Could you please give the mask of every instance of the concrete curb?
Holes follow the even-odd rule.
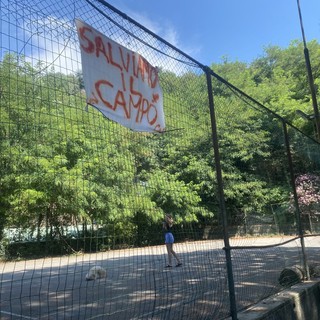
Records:
[[[238,320],[316,320],[320,319],[320,280],[315,281],[307,281],[303,283],[295,285],[273,296],[268,298],[238,314]]]

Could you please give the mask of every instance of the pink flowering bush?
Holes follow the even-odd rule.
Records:
[[[320,176],[315,174],[304,174],[298,176],[295,181],[296,189],[298,200],[300,210],[302,214],[320,215]],[[292,199],[293,202],[293,196]]]

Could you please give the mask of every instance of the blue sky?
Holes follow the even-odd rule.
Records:
[[[200,0],[196,1],[184,0],[106,0],[112,5],[136,20],[169,42],[185,52],[203,64],[209,65],[214,62],[218,63],[222,62],[222,57],[227,57],[229,61],[237,61],[249,62],[263,55],[264,47],[271,45],[276,45],[285,48],[294,40],[302,40],[297,4],[297,0]],[[308,41],[315,39],[320,43],[320,0],[299,0],[302,13],[306,39]]]

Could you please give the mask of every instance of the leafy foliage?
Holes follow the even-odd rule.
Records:
[[[219,219],[219,191],[216,182],[215,157],[212,145],[211,121],[208,106],[208,94],[205,76],[189,73],[179,75],[165,71],[160,71],[160,80],[164,93],[164,104],[168,131],[162,135],[137,134],[103,118],[99,112],[91,108],[86,110],[82,76],[80,72],[74,75],[65,75],[52,70],[46,74],[42,72],[41,66],[32,66],[21,56],[6,54],[0,64],[0,240],[5,228],[14,226],[37,231],[38,242],[42,238],[41,231],[45,227],[47,240],[65,236],[65,227],[70,225],[83,226],[83,232],[88,232],[87,225],[97,224],[106,230],[106,226],[113,224],[119,238],[136,239],[138,245],[148,244],[150,236],[145,229],[156,231],[165,212],[173,212],[177,224],[217,224]],[[215,111],[227,210],[230,222],[237,222],[238,217],[244,218],[250,215],[270,215],[270,204],[289,203],[291,193],[282,123],[269,113],[244,99],[220,81],[214,80]],[[294,41],[288,48],[267,47],[264,56],[257,59],[250,64],[224,61],[221,65],[211,65],[214,71],[270,109],[293,123],[301,130],[311,135],[313,131],[312,123],[303,122],[296,114],[297,108],[307,113],[312,113],[305,68],[302,44]],[[318,182],[317,175],[302,175],[297,186],[302,206],[311,206],[317,202]],[[299,172],[319,171],[319,165],[315,156],[308,156],[308,161],[303,160],[310,151],[300,149],[299,138],[291,140],[293,160]],[[309,45],[314,68],[316,88],[319,96],[320,45],[313,40]]]

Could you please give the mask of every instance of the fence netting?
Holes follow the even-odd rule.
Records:
[[[102,1],[95,0],[35,1],[0,1],[0,282],[0,318],[6,319],[224,319],[230,316],[230,307],[224,236],[230,237],[237,309],[239,311],[305,278],[306,257],[314,273],[319,262],[316,252],[319,241],[317,189],[320,153],[319,144],[302,133],[268,110],[186,55]],[[106,118],[86,102],[78,37],[75,22],[76,18],[84,21],[114,41],[140,54],[158,69],[163,94],[166,131],[162,134],[134,132]],[[165,212],[174,215],[174,248],[183,265],[166,268],[168,259],[162,226]],[[223,228],[220,198],[221,187],[217,181],[217,169],[220,159],[228,230]],[[106,270],[106,276],[93,281],[85,280],[89,270],[97,266]],[[211,93],[214,97],[217,136],[212,135],[212,121],[209,110]],[[312,202],[304,203],[305,182],[311,189]],[[292,278],[282,271],[301,270],[301,279]],[[213,151],[213,138],[219,142],[220,158]],[[305,231],[305,249],[302,244],[298,226]],[[213,92],[208,91],[207,71],[213,82]],[[296,187],[299,206],[295,200],[294,183]]]

